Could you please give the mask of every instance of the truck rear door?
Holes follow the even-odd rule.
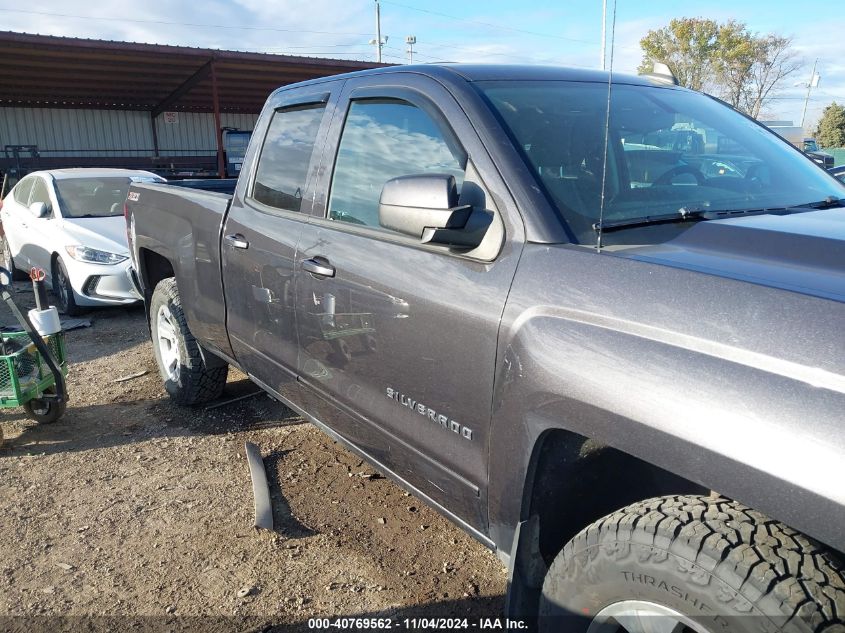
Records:
[[[244,369],[283,395],[295,383],[297,344],[294,304],[294,257],[303,224],[307,220],[313,200],[313,185],[319,152],[315,152],[327,130],[333,105],[332,91],[338,92],[341,81],[282,91],[271,97],[257,124],[232,203],[222,230],[221,253],[227,313],[227,328],[233,352]]]
[[[522,243],[522,228],[510,198],[472,126],[456,101],[438,82],[415,74],[402,73],[402,87],[380,87],[380,82],[400,83],[384,76],[348,80],[327,141],[326,169],[318,181],[313,223],[303,228],[296,258],[296,309],[300,340],[299,374],[314,399],[304,406],[384,466],[481,534],[486,528],[487,447],[499,323]],[[461,184],[461,199],[495,216],[481,247],[470,254],[432,245],[379,226],[378,201],[385,182],[400,175],[449,173]]]

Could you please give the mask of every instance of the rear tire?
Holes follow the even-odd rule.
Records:
[[[12,281],[21,281],[27,278],[26,274],[22,271],[16,268],[11,252],[11,248],[6,237],[2,236],[0,239],[0,257],[2,257],[2,265],[11,275]]]
[[[52,289],[57,301],[59,310],[68,316],[77,316],[82,314],[86,311],[76,303],[73,289],[66,269],[60,258],[57,258],[53,265]]]
[[[685,496],[650,499],[627,507],[597,521],[575,536],[554,560],[544,582],[540,606],[540,631],[647,631],[652,622],[654,630],[712,632],[720,631],[747,632],[789,631],[799,633],[845,631],[845,566],[833,553],[806,536],[736,502],[723,498]]]
[[[221,395],[227,380],[228,364],[208,352],[204,352],[190,331],[182,307],[175,279],[169,278],[162,281],[156,286],[150,305],[150,322],[152,339],[156,360],[168,394],[178,405],[191,406],[214,400]]]

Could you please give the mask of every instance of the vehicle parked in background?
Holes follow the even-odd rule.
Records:
[[[70,315],[78,314],[89,306],[122,305],[134,303],[140,299],[130,278],[130,264],[123,217],[124,203],[131,182],[164,183],[164,179],[150,172],[133,170],[78,168],[34,172],[21,179],[6,197],[0,213],[4,234],[0,248],[4,268],[19,273],[35,266],[44,269],[57,299],[59,309]]]
[[[235,178],[239,175],[252,132],[248,131],[231,129],[224,128],[222,133],[225,162],[225,175],[229,178]]]
[[[193,406],[222,394],[229,364],[449,517],[499,555],[509,569],[507,614],[539,618],[542,631],[841,631],[845,609],[845,424],[845,273],[845,188],[776,136],[716,99],[653,79],[574,69],[458,65],[397,66],[287,86],[271,94],[257,124],[233,196],[143,183],[131,185],[126,215],[130,250],[146,304],[157,363],[166,389],[176,403]]]
[[[804,138],[802,144],[802,148],[805,153],[821,166],[827,169],[834,167],[834,159],[833,155],[823,151],[818,145],[816,140],[813,138]]]
[[[839,180],[845,183],[845,165],[840,165],[840,166],[829,169],[829,173]]]
[[[830,154],[821,150],[814,138],[804,136],[804,131],[803,127],[791,125],[791,121],[761,121],[759,122],[780,136],[805,154],[820,166],[827,169],[833,167],[834,163],[834,157]]]

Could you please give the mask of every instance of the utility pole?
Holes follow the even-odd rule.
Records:
[[[375,0],[376,26],[376,38],[369,41],[370,44],[376,46],[377,54],[377,62],[382,64],[382,48],[389,38],[386,35],[383,40],[381,36],[380,11],[380,5],[379,0]]]
[[[602,0],[602,19],[601,40],[600,63],[600,68],[605,71],[606,65],[606,33],[607,11],[607,0]]]
[[[413,47],[417,40],[414,35],[410,35],[406,37],[406,43],[408,46],[407,52],[408,54],[408,63],[413,65]]]
[[[807,85],[807,91],[801,117],[800,127],[803,129],[808,103],[810,97],[811,89],[818,86],[819,80],[816,74],[816,70],[818,59],[817,57],[814,63],[810,79]]]

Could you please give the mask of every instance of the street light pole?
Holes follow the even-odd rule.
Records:
[[[376,38],[370,42],[375,44],[377,52],[377,62],[382,64],[382,48],[383,44],[381,36],[380,13],[380,7],[379,0],[375,0],[376,29]]]
[[[410,35],[406,37],[406,44],[408,45],[408,49],[407,49],[409,64],[413,64],[413,47],[417,40],[414,35]]]

